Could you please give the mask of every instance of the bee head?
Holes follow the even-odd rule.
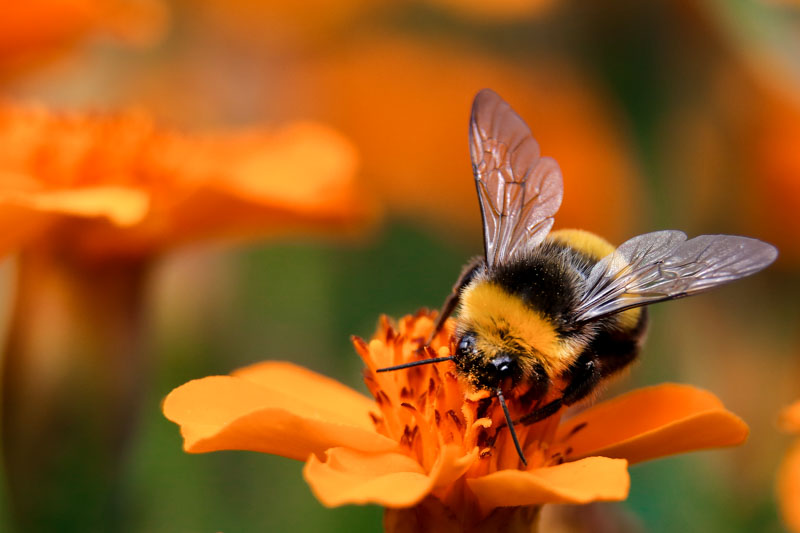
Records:
[[[523,381],[525,374],[521,365],[521,355],[508,350],[490,349],[483,342],[479,343],[475,333],[468,331],[462,334],[457,345],[454,361],[459,372],[465,378],[475,387],[479,389],[497,390],[498,388],[509,390]]]
[[[493,373],[497,376],[500,382],[506,381],[513,378],[518,367],[514,358],[509,353],[502,353],[489,360],[489,366],[493,369]]]

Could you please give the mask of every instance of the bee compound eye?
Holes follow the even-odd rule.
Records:
[[[466,356],[470,355],[474,352],[475,346],[475,342],[473,337],[469,334],[465,334],[461,339],[457,347],[457,354],[461,356]]]

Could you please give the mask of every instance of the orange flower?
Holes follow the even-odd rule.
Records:
[[[375,369],[429,356],[449,356],[455,348],[451,322],[421,354],[419,349],[432,330],[434,314],[424,312],[402,318],[395,327],[385,318],[370,343],[355,338],[355,348],[366,364],[365,381],[374,399],[365,397],[341,384],[288,363],[266,362],[239,370],[228,376],[214,376],[190,382],[170,392],[163,405],[165,416],[180,425],[186,451],[193,453],[230,449],[259,451],[306,461],[304,475],[318,499],[327,506],[375,503],[386,506],[386,528],[393,531],[431,530],[527,522],[528,526],[543,503],[582,503],[625,499],[629,489],[628,464],[685,451],[740,444],[747,437],[747,426],[710,393],[687,386],[669,384],[638,390],[566,418],[562,412],[536,424],[516,428],[529,465],[522,469],[499,406],[485,394],[471,392],[457,379],[451,362],[380,374]],[[508,399],[513,419],[525,412],[524,396]],[[517,514],[509,515],[507,507],[516,508]]]
[[[23,2],[8,2],[3,7],[3,15],[0,19],[0,75],[21,68],[69,48],[88,35],[95,33],[109,33],[135,44],[149,44],[161,34],[165,23],[166,8],[159,0],[27,0]]]
[[[781,91],[757,88],[743,96],[747,98],[754,118],[745,125],[746,129],[742,135],[748,144],[748,149],[743,151],[746,156],[745,167],[749,178],[741,195],[744,200],[741,212],[753,229],[777,244],[785,254],[785,261],[800,262],[800,249],[796,236],[796,214],[800,208],[800,181],[797,176],[800,171],[800,159],[797,148],[800,137],[800,101],[797,97],[797,85],[786,85],[792,93],[788,95]]]
[[[800,532],[800,439],[791,446],[778,470],[777,485],[778,499],[783,519],[791,532]],[[800,400],[785,409],[781,414],[780,425],[783,430],[795,434],[800,433]]]
[[[365,12],[386,7],[386,3],[377,3],[364,0],[309,0],[308,2],[298,3],[264,0],[186,0],[177,3],[177,7],[187,12],[185,16],[199,17],[205,27],[213,27],[215,31],[221,29],[228,39],[247,41],[270,47],[290,45],[295,46],[309,43],[328,42],[332,39],[341,39],[341,31]]]
[[[0,253],[19,252],[15,305],[2,365],[2,441],[10,498],[21,530],[48,530],[59,510],[46,505],[72,487],[71,470],[60,468],[62,462],[83,473],[83,487],[94,504],[75,508],[70,517],[81,515],[68,528],[85,530],[118,529],[106,519],[116,502],[115,487],[122,453],[133,425],[146,374],[141,350],[143,305],[149,268],[158,254],[169,247],[200,238],[212,238],[285,235],[300,231],[332,233],[354,229],[373,210],[355,192],[356,155],[348,141],[335,131],[316,123],[293,123],[279,130],[187,135],[157,128],[148,116],[134,112],[112,115],[55,114],[41,108],[0,105],[0,221],[3,225]]]
[[[565,198],[555,223],[561,227],[583,227],[589,225],[612,241],[627,239],[644,203],[619,113],[595,81],[556,58],[531,57],[524,61],[514,61],[469,46],[380,35],[365,36],[343,46],[333,47],[296,66],[296,71],[287,77],[287,90],[279,100],[293,103],[299,111],[338,128],[352,139],[364,158],[364,175],[390,208],[403,215],[444,220],[443,228],[463,227],[476,237],[480,224],[469,158],[465,112],[478,90],[489,86],[505,97],[530,125],[545,154],[557,160],[564,174]]]
[[[430,3],[446,8],[463,16],[483,22],[495,20],[499,22],[517,22],[529,18],[543,15],[552,9],[557,2],[553,0],[503,0],[489,3],[476,0],[429,0]]]
[[[796,84],[787,78],[782,89],[753,79],[737,65],[724,64],[707,67],[714,79],[706,98],[694,100],[679,112],[671,113],[668,140],[664,146],[664,156],[669,165],[666,173],[680,180],[674,190],[692,191],[680,197],[681,206],[692,218],[692,225],[699,228],[724,222],[726,227],[735,228],[776,244],[782,251],[777,264],[787,267],[796,266],[800,260],[800,248],[796,234],[796,214],[800,208],[800,159],[796,148],[800,142],[800,101]]]
[[[299,229],[319,228],[325,231],[346,229],[372,208],[356,195],[354,184],[356,160],[354,148],[337,132],[316,123],[294,123],[276,131],[253,130],[236,132],[187,135],[157,128],[149,116],[136,112],[108,115],[55,114],[41,108],[4,105],[0,107],[0,214],[6,229],[0,242],[0,254],[57,233],[59,244],[94,255],[140,255],[159,251],[169,246],[196,238],[290,233]]]

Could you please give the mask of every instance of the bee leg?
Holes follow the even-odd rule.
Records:
[[[631,365],[638,355],[646,332],[648,321],[647,308],[642,308],[636,325],[631,329],[615,333],[607,332],[599,335],[593,342],[590,348],[596,355],[596,359],[600,365],[600,371],[603,379],[608,378]]]
[[[545,419],[555,414],[562,406],[562,399],[559,398],[548,403],[521,417],[518,421],[514,422],[515,424],[530,425]]]
[[[526,425],[538,422],[553,415],[563,406],[569,406],[586,397],[597,385],[602,379],[601,368],[596,356],[592,353],[586,352],[567,370],[565,377],[569,383],[562,392],[562,397],[552,401],[520,418],[519,423]]]
[[[603,368],[596,354],[590,352],[586,352],[576,360],[566,373],[568,384],[562,392],[562,401],[564,405],[569,406],[581,400],[591,393],[601,381],[603,376],[602,372]]]
[[[453,312],[460,302],[461,291],[473,280],[477,273],[485,268],[485,260],[482,256],[478,256],[471,259],[463,268],[459,277],[445,301],[439,314],[433,331],[427,341],[426,345],[430,344],[433,339],[441,330],[445,322]]]

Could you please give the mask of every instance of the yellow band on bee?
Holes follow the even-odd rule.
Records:
[[[553,324],[546,317],[532,309],[519,298],[509,293],[494,283],[484,281],[470,285],[462,295],[460,317],[463,322],[476,333],[478,340],[478,349],[490,358],[502,351],[517,352],[521,348],[529,354],[547,370],[556,373],[565,370],[572,358],[572,353],[561,342]]]
[[[614,246],[601,237],[585,230],[573,229],[561,229],[550,233],[547,238],[550,240],[564,244],[581,252],[597,260],[601,259],[614,251]]]
[[[599,260],[611,254],[615,250],[614,246],[603,238],[588,231],[577,229],[562,229],[551,232],[547,238],[553,241],[565,244],[589,256],[596,260]],[[641,314],[641,308],[634,308],[622,312],[618,314],[618,326],[624,329],[633,329],[639,321]]]

